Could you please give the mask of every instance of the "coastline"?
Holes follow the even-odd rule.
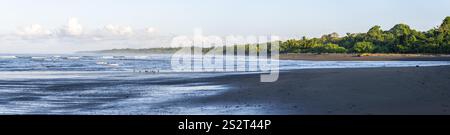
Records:
[[[208,111],[197,111],[197,113],[204,114],[246,114],[253,113],[257,114],[294,115],[347,115],[351,114],[362,115],[369,115],[373,114],[384,115],[423,115],[450,114],[450,84],[450,66],[438,66],[430,67],[370,68],[344,69],[304,69],[281,72],[278,81],[273,83],[259,83],[259,75],[254,74],[244,75],[235,75],[211,78],[190,80],[189,82],[207,82],[212,84],[225,85],[230,86],[230,89],[216,95],[190,97],[168,102],[162,103],[160,107],[182,106],[187,109],[197,108],[197,110],[208,110],[208,108],[215,108]],[[184,114],[186,110],[178,113]]]
[[[0,109],[5,114],[129,114],[137,115],[142,114],[170,114],[185,115],[189,114],[212,115],[228,114],[233,115],[247,114],[252,115],[296,115],[309,114],[313,115],[328,114],[444,114],[450,114],[450,84],[450,66],[438,66],[430,67],[423,65],[417,66],[415,64],[408,67],[400,67],[378,66],[370,68],[345,68],[297,69],[281,70],[278,81],[273,83],[260,83],[260,73],[218,75],[213,73],[181,73],[155,74],[124,72],[51,72],[39,71],[34,74],[27,72],[15,72],[2,74],[8,76],[0,80],[0,88],[6,92],[1,94],[3,105]],[[442,61],[447,59],[440,56],[426,56]],[[324,59],[323,66],[332,63],[328,59]],[[347,63],[359,65],[364,64],[353,61]],[[410,63],[403,61],[390,61],[394,63]],[[294,63],[289,66],[299,66]],[[381,63],[377,61],[369,63]],[[351,55],[342,55],[346,57]]]
[[[324,53],[320,54],[312,53],[287,53],[283,54],[280,54],[279,57],[280,60],[298,60],[321,61],[450,61],[450,54],[365,54],[368,56],[359,56],[359,54],[341,53]],[[171,55],[174,53],[130,53],[124,52],[120,53],[116,52],[107,53],[103,52],[98,53],[102,55],[125,56],[136,56],[157,55]],[[92,55],[99,55],[92,53],[79,53],[77,54]]]
[[[323,54],[303,53],[290,53],[286,54],[280,54],[280,60],[300,60],[321,61],[450,61],[450,55],[444,55],[412,54],[368,54],[368,56],[358,56],[358,54],[336,54],[332,53],[328,54]]]

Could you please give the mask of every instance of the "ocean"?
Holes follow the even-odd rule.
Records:
[[[259,71],[241,72],[178,72],[171,69],[171,55],[165,54],[143,56],[108,56],[92,55],[88,56],[76,55],[0,55],[0,114],[119,114],[222,114],[218,112],[227,112],[219,109],[227,109],[210,107],[202,108],[189,108],[181,106],[164,106],[164,103],[179,99],[200,96],[208,96],[217,94],[228,90],[228,86],[224,84],[213,84],[206,82],[189,81],[200,78],[207,78],[237,74],[259,74]],[[450,65],[450,61],[311,61],[279,60],[279,71],[285,71],[299,69],[334,68],[363,68],[386,67],[405,67]],[[254,114],[261,108],[242,108],[241,114]],[[248,59],[238,59],[247,62],[252,61]]]

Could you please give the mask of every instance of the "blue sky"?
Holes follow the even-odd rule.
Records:
[[[13,0],[0,0],[0,33],[3,37],[13,34],[31,32],[31,35],[55,33],[68,26],[69,18],[75,18],[77,26],[82,27],[82,32],[93,31],[98,33],[109,24],[112,32],[125,33],[130,29],[134,32],[141,30],[150,29],[162,35],[175,35],[192,34],[194,28],[202,28],[204,34],[218,35],[222,36],[231,34],[240,35],[261,35],[272,34],[284,37],[298,37],[302,36],[317,37],[323,34],[334,32],[342,34],[349,32],[364,32],[374,25],[380,25],[384,29],[388,29],[398,23],[405,23],[418,30],[426,30],[436,26],[441,23],[445,16],[450,16],[450,0],[444,0],[119,0]],[[28,42],[15,41],[7,44],[15,44],[19,46]],[[17,49],[27,52],[27,47],[18,47]],[[5,49],[6,45],[0,45],[0,49]],[[107,43],[103,43],[103,48],[107,48]],[[139,46],[137,42],[133,47]],[[141,47],[149,47],[144,45]]]

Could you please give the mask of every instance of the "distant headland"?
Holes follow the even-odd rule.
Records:
[[[370,53],[397,54],[450,54],[450,16],[445,18],[442,24],[428,31],[418,31],[405,24],[398,24],[388,30],[382,30],[380,26],[376,25],[371,28],[365,33],[347,33],[347,35],[342,37],[336,33],[326,34],[319,38],[309,38],[303,37],[300,39],[292,39],[284,41],[278,41],[280,46],[280,54],[311,53],[317,54],[328,53],[336,53],[359,54]],[[125,49],[118,49],[94,51],[78,52],[81,53],[90,53],[113,54],[150,54],[173,53],[182,48],[156,48],[134,49],[127,48]],[[244,46],[248,52],[249,46],[255,45],[246,44],[248,45],[239,45],[237,46]],[[203,48],[203,51],[207,51],[212,48]]]

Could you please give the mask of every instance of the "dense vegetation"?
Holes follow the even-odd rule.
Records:
[[[345,36],[341,37],[336,33],[324,35],[320,38],[309,38],[304,37],[301,39],[293,39],[285,41],[280,41],[280,53],[420,53],[443,54],[450,54],[450,16],[445,18],[445,19],[441,25],[428,31],[422,32],[412,29],[407,24],[398,24],[389,30],[383,31],[380,26],[374,26],[365,33],[349,33]],[[111,50],[95,51],[95,53],[140,53],[144,54],[153,53],[174,53],[182,48],[150,48],[146,49],[115,49]],[[259,46],[255,44],[237,45],[236,48],[245,48],[247,54],[250,48],[255,49],[259,52]],[[214,48],[202,48],[203,53],[208,52]],[[228,47],[224,50],[234,50],[234,47]]]
[[[446,17],[442,24],[439,27],[423,32],[412,29],[407,24],[398,24],[389,30],[385,31],[380,28],[380,26],[375,26],[365,33],[349,33],[345,36],[341,37],[336,33],[324,35],[320,38],[313,38],[309,39],[305,37],[301,39],[293,39],[281,42],[280,43],[280,52],[285,53],[441,53],[450,54],[450,17]]]

